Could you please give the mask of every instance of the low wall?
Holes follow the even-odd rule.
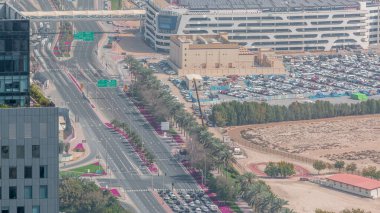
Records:
[[[230,69],[226,68],[214,69],[177,69],[178,75],[180,76],[184,76],[190,74],[198,74],[204,76],[218,76],[239,75],[282,75],[287,74],[287,71],[283,68],[261,67],[254,67],[256,68],[244,69]]]

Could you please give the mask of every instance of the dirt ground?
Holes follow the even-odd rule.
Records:
[[[168,58],[168,54],[158,53],[153,49],[146,44],[143,39],[141,33],[135,30],[124,30],[126,31],[118,35],[120,39],[121,40],[117,42],[117,44],[127,55],[131,55],[137,58],[145,57],[160,59],[157,61]]]
[[[343,192],[337,191],[333,189],[325,188],[310,182],[299,181],[299,177],[292,177],[288,179],[263,179],[271,188],[276,195],[288,201],[289,205],[287,206],[299,213],[314,213],[317,208],[325,210],[333,211],[337,213],[346,208],[361,208],[373,213],[377,213],[380,208],[380,199],[374,200],[360,197]],[[293,161],[289,159],[277,155],[264,153],[242,147],[248,158],[244,159],[239,159],[237,160],[249,173],[251,170],[250,166],[254,163],[273,161],[271,162],[277,162],[282,160],[294,163],[301,166],[309,171],[316,172],[311,165],[300,162]]]
[[[269,179],[265,181],[276,195],[289,201],[289,207],[300,213],[314,213],[317,208],[330,211],[339,212],[346,208],[359,208],[364,209],[373,213],[379,212],[380,206],[380,199],[373,200],[373,199],[359,197],[357,196],[331,189],[322,187],[316,184],[308,182],[302,182],[295,179],[287,180]]]
[[[284,122],[259,125],[244,126],[231,128],[229,132],[231,138],[241,137],[241,134],[252,143],[262,146],[308,157],[317,158],[327,161],[333,162],[337,160],[343,160],[348,163],[355,162],[359,169],[369,165],[380,167],[380,136],[380,115],[369,115],[367,116],[355,116],[326,119],[321,119],[309,121]]]

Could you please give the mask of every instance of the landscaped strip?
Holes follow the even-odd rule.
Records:
[[[124,123],[120,123],[119,121],[115,120],[114,120],[110,123],[105,123],[105,124],[108,128],[112,129],[124,137],[132,146],[134,150],[137,154],[141,160],[147,167],[149,171],[153,174],[157,174],[158,172],[158,168],[156,164],[154,162],[154,155],[144,147],[141,138]]]
[[[95,162],[95,163],[84,166],[78,168],[72,169],[66,172],[66,174],[70,173],[75,174],[79,174],[77,175],[85,177],[100,176],[105,175],[107,174],[102,167],[99,162]]]

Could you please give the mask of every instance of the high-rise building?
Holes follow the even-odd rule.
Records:
[[[15,10],[13,7],[5,3],[0,3],[0,104],[5,104],[11,106],[28,106],[30,101],[29,96],[29,28],[29,21]]]
[[[58,175],[59,171],[58,152],[58,108],[52,107],[47,108],[16,108],[0,109],[0,207],[1,213],[59,213],[58,194]]]

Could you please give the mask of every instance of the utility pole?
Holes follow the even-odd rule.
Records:
[[[165,186],[165,182],[164,184],[165,180],[166,172],[162,175],[163,177],[163,184],[162,185],[164,190]]]
[[[203,113],[201,108],[200,101],[199,97],[198,90],[195,78],[193,78],[193,81],[196,93],[198,105],[201,117],[202,127],[204,127]]]

